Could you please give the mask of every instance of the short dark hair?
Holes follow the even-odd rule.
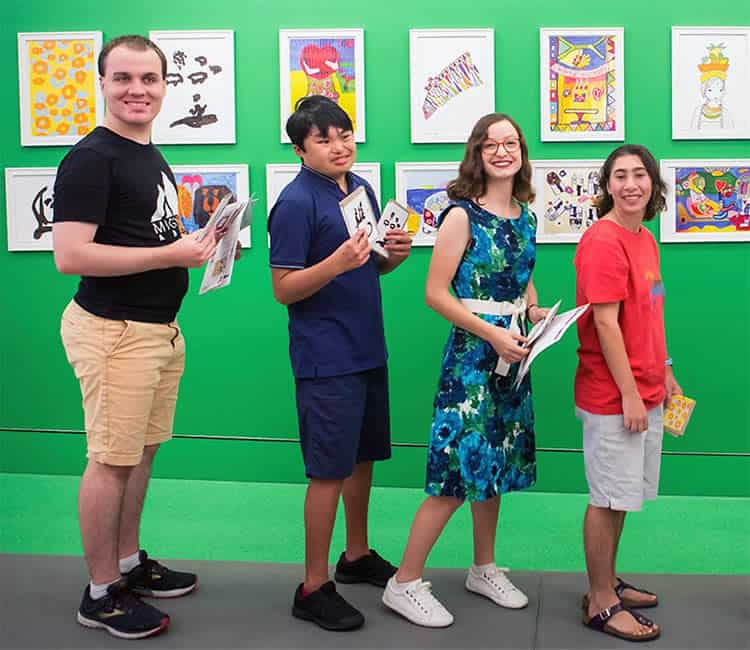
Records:
[[[161,61],[162,77],[166,79],[167,71],[167,60],[165,55],[161,49],[151,40],[140,35],[124,35],[109,40],[103,47],[98,58],[98,72],[101,77],[105,77],[106,64],[106,60],[110,52],[115,48],[122,45],[137,51],[144,51],[148,49],[155,51]]]
[[[296,102],[294,111],[286,122],[286,131],[292,143],[304,151],[303,141],[316,126],[321,134],[326,135],[330,127],[338,128],[344,131],[353,131],[352,121],[344,110],[336,103],[327,97],[319,95],[310,95],[302,98]]]
[[[663,211],[666,207],[666,197],[667,187],[660,175],[658,164],[652,154],[645,146],[636,144],[626,144],[620,146],[610,153],[603,165],[600,172],[600,194],[595,200],[599,216],[604,216],[613,209],[614,201],[607,188],[614,164],[618,158],[628,155],[638,156],[643,164],[650,178],[652,185],[651,195],[647,204],[643,220],[648,221],[652,220],[656,214]]]

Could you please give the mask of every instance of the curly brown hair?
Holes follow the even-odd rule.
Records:
[[[447,185],[447,192],[450,200],[474,200],[486,193],[487,182],[481,148],[487,137],[488,130],[491,125],[501,121],[508,121],[515,129],[519,137],[522,155],[522,162],[521,167],[514,177],[513,182],[512,195],[518,202],[525,203],[532,202],[536,196],[531,183],[532,171],[528,156],[528,147],[520,127],[509,115],[502,113],[491,113],[480,118],[473,128],[466,145],[464,157],[459,168],[459,176]]]
[[[599,215],[604,216],[614,208],[614,201],[607,188],[614,164],[618,158],[628,155],[638,156],[642,162],[650,178],[652,185],[651,195],[647,204],[643,220],[648,221],[652,220],[656,214],[663,211],[666,206],[666,197],[667,187],[660,175],[658,163],[650,152],[645,146],[636,144],[624,144],[612,151],[602,166],[600,173],[600,192],[595,201]]]

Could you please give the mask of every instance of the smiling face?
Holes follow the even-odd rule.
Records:
[[[651,178],[645,165],[638,155],[628,154],[619,157],[614,161],[606,187],[612,199],[615,212],[621,215],[632,215],[638,213],[642,218],[651,197],[653,186]]]
[[[512,124],[506,120],[501,120],[490,125],[487,130],[487,136],[481,147],[483,167],[488,181],[492,179],[512,179],[520,169],[523,161],[523,157],[519,134]]]
[[[352,131],[331,126],[324,135],[317,127],[313,126],[310,132],[304,139],[302,148],[295,146],[295,152],[302,160],[305,165],[318,172],[335,179],[340,179],[350,170],[356,159],[356,145]]]
[[[153,49],[136,50],[124,45],[119,45],[110,51],[107,57],[104,74],[100,79],[101,91],[106,103],[105,126],[126,137],[150,132],[150,127],[160,110],[166,91],[166,82],[162,75],[162,63],[157,53]]]

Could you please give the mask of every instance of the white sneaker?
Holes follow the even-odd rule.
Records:
[[[517,609],[527,606],[528,602],[527,596],[516,587],[508,578],[504,572],[509,570],[505,568],[499,568],[493,565],[490,569],[479,570],[475,567],[471,567],[468,573],[465,585],[468,590],[486,597],[502,607]]]
[[[382,600],[384,604],[410,621],[418,625],[437,628],[450,626],[455,619],[431,592],[431,583],[423,581],[419,578],[413,581],[405,583],[398,583],[394,576],[389,579],[383,594]]]

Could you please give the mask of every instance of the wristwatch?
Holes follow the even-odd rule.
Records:
[[[668,357],[665,361],[665,365],[670,367],[673,366],[673,361],[671,357]]]

